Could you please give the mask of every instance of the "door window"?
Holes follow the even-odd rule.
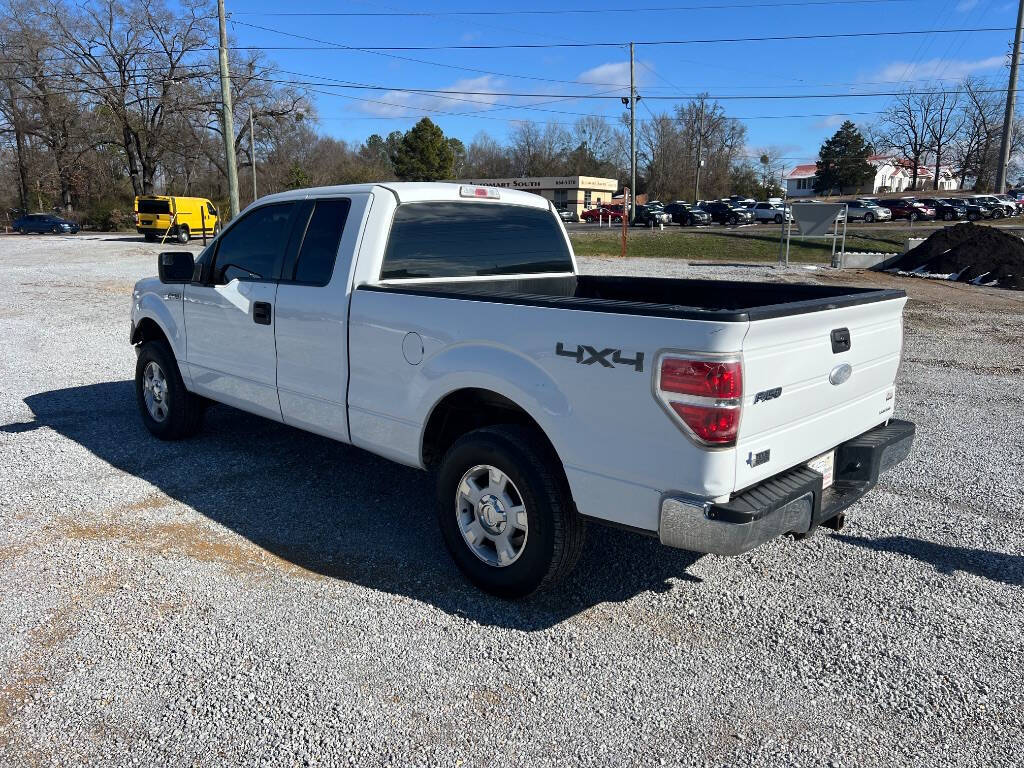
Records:
[[[289,202],[262,206],[249,213],[223,234],[220,240],[214,266],[214,284],[225,284],[234,279],[247,280],[277,280],[290,234],[292,214],[296,204]]]
[[[346,199],[316,201],[305,231],[294,272],[293,278],[296,282],[321,286],[325,286],[330,282],[342,234],[350,206],[350,200]]]

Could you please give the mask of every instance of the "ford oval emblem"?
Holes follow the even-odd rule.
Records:
[[[842,384],[848,380],[852,374],[852,366],[847,363],[843,363],[833,368],[829,375],[829,380],[831,384],[837,386]]]

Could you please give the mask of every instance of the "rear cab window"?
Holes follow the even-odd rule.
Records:
[[[380,279],[418,279],[513,275],[573,271],[571,254],[556,218],[549,210],[518,205],[475,202],[426,202],[402,204],[396,210],[381,270]]]

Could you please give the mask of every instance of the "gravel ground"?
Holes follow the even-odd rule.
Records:
[[[530,765],[1018,766],[1022,743],[1024,589],[1021,478],[1024,474],[1023,307],[1019,294],[863,273],[736,267],[693,267],[674,261],[588,260],[587,271],[896,284],[910,291],[897,411],[919,425],[914,453],[853,510],[842,534],[819,534],[804,542],[777,541],[738,559],[692,555],[631,534],[592,526],[581,564],[565,587],[513,605],[493,600],[464,585],[450,562],[434,525],[427,477],[342,445],[222,407],[211,408],[206,429],[193,441],[165,445],[148,437],[135,412],[128,330],[129,290],[135,278],[154,272],[156,247],[125,237],[0,237],[0,765]]]

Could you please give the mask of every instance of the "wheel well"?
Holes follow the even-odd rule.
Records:
[[[498,424],[517,424],[534,430],[551,451],[553,456],[558,456],[541,427],[526,411],[513,401],[497,393],[481,389],[463,389],[451,393],[443,398],[434,408],[425,427],[422,445],[422,454],[425,465],[429,468],[437,465],[454,442],[463,435],[475,429]]]
[[[168,343],[168,339],[158,324],[150,318],[143,318],[134,329],[131,339],[131,343],[135,345],[154,340],[159,340]]]

